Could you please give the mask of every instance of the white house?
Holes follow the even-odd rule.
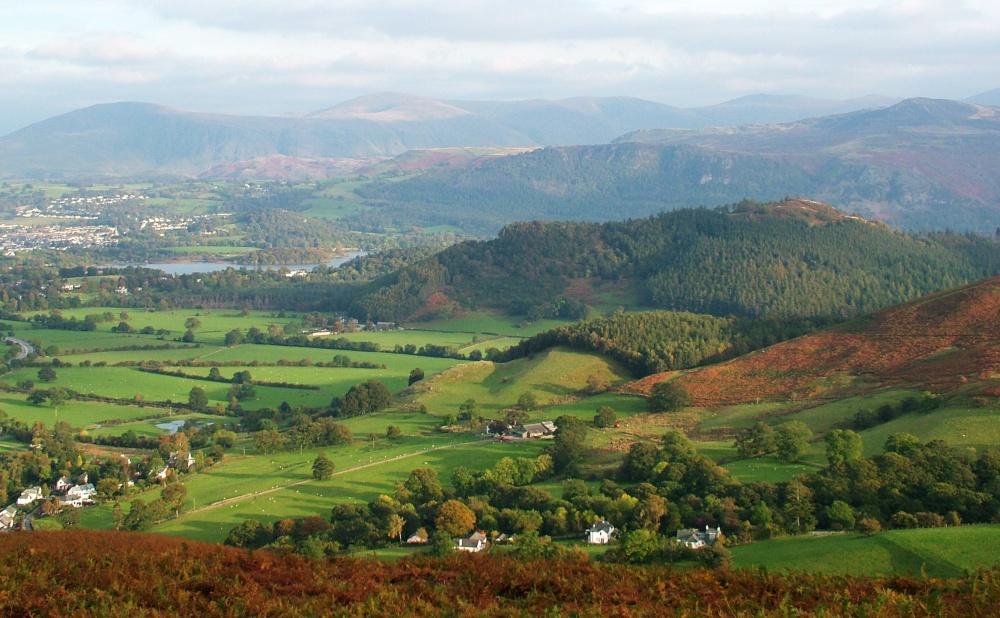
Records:
[[[57,481],[53,489],[60,492],[68,490],[73,485],[72,481],[69,476],[61,476]]]
[[[97,492],[93,484],[89,483],[81,485],[75,485],[68,490],[65,496],[67,500],[76,500],[78,499],[83,502],[92,501],[93,497]]]
[[[485,533],[477,531],[472,533],[469,537],[455,540],[457,550],[477,553],[487,548],[489,544]]]
[[[476,553],[481,552],[486,546],[486,542],[480,539],[461,539],[456,539],[456,550]]]
[[[609,543],[615,530],[614,526],[607,521],[603,520],[595,523],[590,528],[585,531],[587,538],[589,544],[594,544],[603,545]]]
[[[692,549],[698,549],[715,544],[722,535],[720,527],[718,527],[713,530],[706,526],[704,531],[700,531],[696,529],[681,529],[677,531],[676,539],[679,543],[683,544]]]
[[[24,490],[16,502],[18,506],[26,506],[42,498],[42,491],[40,487],[32,487]]]

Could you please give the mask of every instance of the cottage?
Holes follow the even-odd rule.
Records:
[[[457,550],[475,553],[481,552],[486,546],[485,540],[474,540],[464,539],[455,539],[456,547]]]
[[[21,494],[16,503],[19,506],[26,506],[42,498],[42,491],[40,487],[33,487],[24,490]]]
[[[61,476],[57,481],[54,486],[54,490],[59,492],[63,492],[69,489],[73,484],[71,479],[67,476]]]
[[[602,520],[593,524],[590,528],[585,531],[589,545],[590,544],[604,545],[609,543],[615,531],[615,527],[606,520]]]
[[[16,507],[13,504],[0,511],[0,530],[9,530],[14,528],[17,511]]]
[[[710,529],[707,525],[704,531],[700,531],[696,529],[681,529],[677,531],[676,540],[680,543],[692,549],[699,549],[716,543],[722,535],[720,528]]]

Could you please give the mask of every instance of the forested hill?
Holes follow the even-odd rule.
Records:
[[[605,223],[533,222],[508,225],[495,240],[464,242],[374,282],[356,295],[351,311],[379,319],[398,320],[474,308],[489,308],[536,318],[546,316],[583,317],[586,304],[598,299],[644,307],[746,317],[853,316],[1000,273],[1000,252],[995,238],[944,233],[913,236],[837,212],[831,208],[805,199],[765,205],[748,202],[717,209],[683,209],[640,219]]]

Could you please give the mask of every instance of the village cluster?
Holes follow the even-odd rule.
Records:
[[[31,519],[40,512],[45,513],[43,508],[47,503],[53,506],[53,513],[65,507],[80,508],[94,505],[99,492],[93,483],[89,482],[87,472],[75,478],[68,476],[61,476],[48,493],[40,486],[29,487],[22,491],[16,501],[0,511],[0,533],[22,528],[31,530]],[[160,483],[165,482],[172,470],[182,465],[190,468],[195,465],[195,459],[189,451],[183,455],[178,452],[171,452],[168,462],[161,469],[149,471],[148,479]],[[131,460],[123,453],[122,457],[131,465]],[[134,485],[134,481],[127,481],[130,487]]]
[[[42,249],[64,250],[73,247],[87,248],[108,246],[118,243],[119,233],[115,227],[105,226],[36,226],[0,225],[0,251],[9,256],[19,251]]]

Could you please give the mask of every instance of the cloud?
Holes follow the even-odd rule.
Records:
[[[239,113],[270,113],[316,109],[371,92],[395,90],[443,98],[556,98],[584,95],[630,95],[682,106],[706,104],[757,92],[848,98],[874,93],[901,96],[966,96],[1000,86],[1000,5],[984,0],[820,0],[792,5],[785,0],[517,0],[338,0],[146,0],[52,0],[27,7],[0,7],[0,79],[6,94],[30,105],[45,93],[72,108],[99,101],[144,100],[186,108]]]

